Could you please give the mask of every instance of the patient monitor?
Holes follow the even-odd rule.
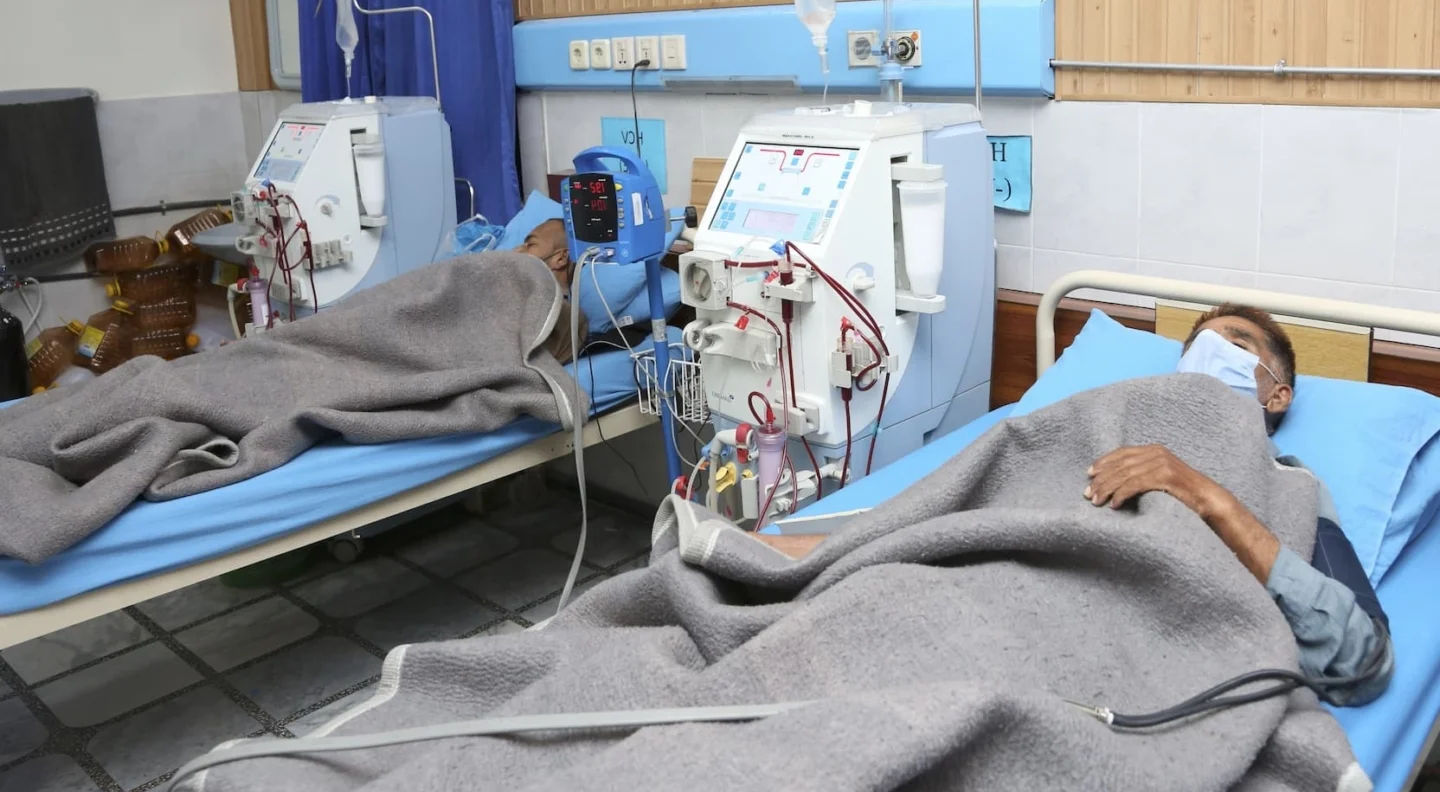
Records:
[[[241,189],[231,196],[235,219],[242,227],[236,246],[269,282],[271,299],[305,314],[332,304],[352,293],[428,264],[448,250],[445,239],[457,221],[450,129],[435,100],[427,97],[368,97],[363,100],[297,104],[283,111]]]
[[[806,477],[821,467],[821,487],[833,492],[848,455],[849,481],[866,474],[873,441],[875,469],[988,411],[994,300],[994,254],[991,149],[974,106],[957,104],[855,104],[805,108],[757,116],[739,132],[702,220],[693,252],[681,256],[682,301],[696,309],[697,319],[687,329],[686,342],[701,354],[704,397],[717,430],[760,419],[757,392],[787,427],[797,484],[780,498],[808,498]]]

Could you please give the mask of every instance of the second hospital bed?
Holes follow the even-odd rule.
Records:
[[[1440,510],[1431,507],[1411,539],[1378,580],[1377,593],[1390,620],[1395,654],[1395,672],[1387,692],[1367,706],[1332,710],[1347,734],[1360,763],[1381,792],[1403,792],[1412,786],[1440,730],[1440,619],[1435,618],[1440,589]],[[1003,419],[1071,392],[1097,387],[1122,376],[1091,372],[1059,389],[1053,379],[1039,382],[1019,404],[1002,406],[796,514],[797,519],[869,509],[930,474]],[[1168,293],[1171,282],[1106,273],[1084,272],[1065,277],[1043,299],[1037,320],[1040,374],[1054,358],[1054,312],[1061,297],[1078,288],[1093,287],[1138,295],[1168,297],[1187,291],[1186,298],[1207,303],[1239,302],[1299,317],[1289,297],[1223,287],[1192,288],[1193,284],[1180,284],[1175,293]],[[1415,465],[1428,465],[1419,482],[1431,505],[1440,501],[1440,436],[1431,436]],[[1372,317],[1371,325],[1385,327],[1385,309],[1354,305]],[[1097,320],[1114,326],[1117,333],[1136,333],[1098,316],[1087,325],[1086,333]],[[1117,344],[1104,351],[1112,357],[1124,357],[1130,350]],[[1355,314],[1338,317],[1321,315],[1302,318],[1355,320]],[[1421,420],[1402,415],[1396,421],[1421,426]],[[804,520],[794,524],[796,532],[804,532]],[[1303,388],[1297,388],[1297,406],[1304,395]],[[1436,414],[1440,414],[1440,400],[1433,400]],[[1333,421],[1345,421],[1345,415],[1336,414]]]

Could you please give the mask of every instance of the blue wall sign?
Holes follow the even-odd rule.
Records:
[[[639,145],[638,150],[642,159],[653,175],[663,195],[668,193],[666,158],[665,125],[663,120],[642,118],[638,122]],[[601,117],[601,145],[620,146],[637,150],[636,123],[632,117]]]
[[[1028,214],[1031,209],[1032,194],[1031,169],[1032,140],[1031,136],[991,136],[994,191],[994,207]]]

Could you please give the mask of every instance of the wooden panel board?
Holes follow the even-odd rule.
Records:
[[[1296,373],[1357,381],[1368,381],[1371,338],[1369,328],[1334,329],[1297,323],[1293,320],[1276,316],[1277,321],[1286,329],[1296,353]],[[1155,333],[1169,338],[1184,341],[1203,311],[1162,303],[1155,308]]]
[[[792,3],[775,0],[514,0],[516,21],[535,19],[672,10],[691,10],[769,5],[788,5]],[[492,0],[499,3],[505,0]]]
[[[727,159],[721,158],[709,158],[699,157],[692,160],[692,173],[690,197],[690,204],[696,207],[698,216],[703,219],[704,213],[725,165]]]
[[[1035,319],[1040,295],[1007,290],[998,290],[995,320],[991,390],[991,409],[1018,401],[1035,381]],[[1375,340],[1372,345],[1368,381],[1381,384],[1412,387],[1440,397],[1440,350]],[[1056,351],[1063,351],[1073,340],[1085,323],[1092,308],[1099,308],[1126,326],[1150,332],[1156,331],[1155,311],[1151,309],[1067,299],[1062,301],[1056,315]]]
[[[1271,66],[1281,60],[1292,66],[1440,69],[1440,13],[1437,0],[1056,0],[1057,58],[1063,60]],[[1056,97],[1066,99],[1433,107],[1440,106],[1440,78],[1356,78],[1321,76],[1228,75],[1213,73],[1128,73],[1124,71],[1057,69]]]
[[[230,9],[239,91],[255,91],[270,90],[274,88],[270,71],[269,48],[269,37],[265,7],[265,0],[230,0]]]

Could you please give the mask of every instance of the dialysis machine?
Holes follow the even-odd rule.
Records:
[[[234,247],[250,259],[269,287],[271,299],[301,315],[338,302],[349,294],[428,264],[446,252],[447,235],[457,222],[450,130],[436,99],[427,97],[367,97],[363,99],[293,105],[282,114],[241,189],[232,195],[232,208],[240,231]]]
[[[828,492],[983,414],[988,410],[994,306],[994,262],[991,151],[976,108],[967,104],[875,104],[859,101],[843,106],[807,107],[755,117],[739,134],[700,225],[693,251],[680,257],[683,302],[695,308],[697,319],[685,329],[686,344],[699,353],[704,400],[723,442],[758,433],[763,456],[766,424],[773,436],[786,435],[782,468],[760,461],[760,478],[744,492],[750,473],[740,475],[745,516],[765,519],[811,496]]]

